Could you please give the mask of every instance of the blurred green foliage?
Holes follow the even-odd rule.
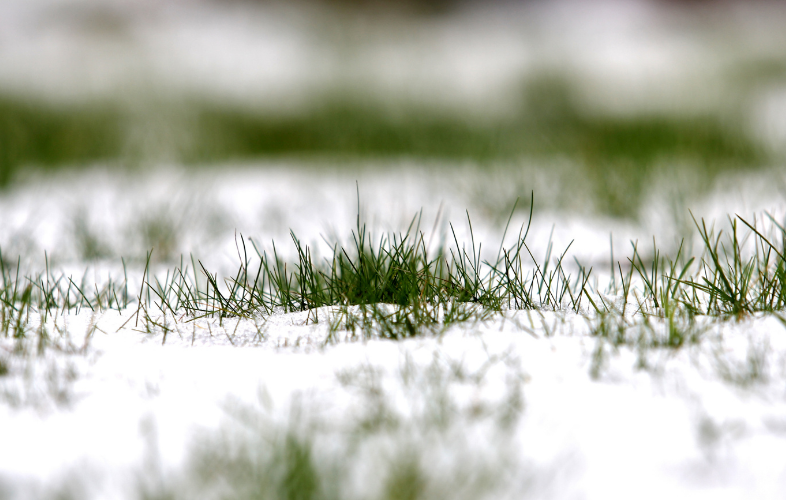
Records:
[[[123,120],[120,112],[108,106],[53,106],[0,96],[0,185],[7,185],[18,170],[30,165],[51,169],[70,164],[77,164],[95,160],[116,158],[122,154],[124,141]]]
[[[360,101],[345,97],[327,98],[306,112],[280,115],[201,102],[157,107],[150,123],[165,123],[177,132],[166,135],[168,159],[193,164],[207,164],[225,160],[283,156],[348,158],[395,157],[470,159],[480,163],[519,158],[567,158],[587,181],[603,212],[618,216],[632,216],[653,170],[668,162],[689,165],[702,177],[710,179],[724,171],[763,165],[766,155],[738,125],[732,125],[715,116],[630,115],[619,116],[582,113],[565,81],[546,78],[529,83],[523,93],[518,113],[491,122],[413,105]],[[131,140],[132,122],[138,125],[140,118],[111,105],[51,106],[0,97],[0,184],[7,185],[19,169],[31,165],[49,169],[107,159],[156,161],[162,150],[148,151],[145,142]]]

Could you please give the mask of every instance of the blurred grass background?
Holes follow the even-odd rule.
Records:
[[[598,208],[607,215],[632,216],[654,169],[667,162],[680,162],[693,168],[709,184],[717,175],[731,170],[750,169],[766,164],[767,154],[741,127],[714,116],[672,116],[668,115],[594,116],[576,109],[567,82],[550,79],[528,86],[522,96],[524,104],[516,114],[494,120],[478,120],[445,111],[436,112],[413,106],[391,107],[382,102],[355,101],[348,97],[330,97],[303,113],[275,115],[200,101],[159,106],[149,122],[157,124],[154,134],[168,128],[164,150],[143,139],[135,139],[134,124],[140,120],[112,103],[53,106],[0,96],[0,183],[6,187],[20,170],[34,166],[45,171],[107,161],[130,167],[139,162],[164,160],[196,165],[271,157],[336,158],[358,159],[396,157],[449,160],[473,160],[480,168],[500,160],[564,158],[570,160],[598,199]]]
[[[489,112],[482,116],[457,106],[425,105],[429,98],[410,99],[377,88],[361,92],[332,83],[308,92],[308,105],[277,112],[237,99],[210,98],[197,92],[159,93],[154,82],[139,103],[123,96],[123,91],[77,99],[52,99],[0,86],[0,188],[8,189],[28,172],[49,172],[101,164],[122,170],[165,163],[203,168],[270,158],[321,159],[358,165],[357,160],[392,159],[435,160],[475,165],[480,170],[504,163],[514,170],[518,161],[547,165],[555,159],[571,166],[573,179],[595,199],[594,208],[604,215],[634,219],[655,177],[674,168],[689,169],[699,189],[711,189],[715,179],[729,172],[753,172],[781,161],[779,156],[752,132],[746,101],[758,87],[786,82],[786,52],[776,48],[771,58],[737,57],[743,64],[727,78],[731,82],[716,106],[690,110],[658,109],[618,112],[587,107],[581,77],[546,64],[546,69],[525,74],[509,94],[505,112]],[[326,0],[321,8],[338,14],[329,22],[337,31],[356,30],[339,44],[361,45],[376,29],[426,24],[423,33],[466,22],[450,15],[477,3],[446,0],[414,0],[398,2],[379,0]],[[102,29],[89,32],[101,42],[125,40],[140,20],[87,2],[80,16],[95,21],[92,11],[100,13]],[[209,3],[214,12],[270,6],[271,2],[225,0]],[[717,12],[713,3],[698,2],[705,14]],[[79,21],[74,36],[84,36],[85,21]],[[407,44],[407,29],[392,39]],[[525,28],[533,32],[547,29],[536,23]],[[438,41],[424,46],[423,51],[439,49]],[[482,9],[471,15],[482,19]],[[618,2],[620,10],[631,2]],[[351,16],[363,12],[361,21]]]

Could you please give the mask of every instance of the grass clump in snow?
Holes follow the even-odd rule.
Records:
[[[700,344],[709,328],[709,321],[738,320],[758,314],[775,314],[778,318],[786,305],[784,301],[786,230],[775,218],[767,213],[768,226],[755,220],[751,222],[740,216],[728,219],[728,233],[707,226],[706,222],[694,220],[702,251],[697,257],[686,258],[681,245],[674,259],[661,256],[654,244],[651,258],[647,264],[634,243],[628,272],[624,275],[618,262],[619,286],[615,274],[609,286],[610,296],[598,293],[588,298],[596,314],[589,318],[590,334],[597,339],[590,371],[596,379],[601,372],[609,354],[625,346],[639,351],[639,366],[646,368],[646,353],[653,349],[676,349]],[[738,385],[746,385],[762,379],[763,367],[766,363],[766,348],[751,344],[745,360],[731,364],[716,353],[715,368],[723,379]]]
[[[241,236],[237,240],[239,264],[232,276],[222,278],[193,257],[165,274],[150,272],[150,252],[137,298],[136,327],[141,317],[147,330],[169,330],[185,320],[208,318],[265,318],[277,313],[307,313],[307,322],[318,322],[325,307],[331,338],[340,330],[354,337],[408,338],[427,332],[438,333],[450,325],[484,320],[505,310],[540,309],[594,313],[594,335],[616,346],[630,344],[626,331],[643,317],[642,331],[647,330],[650,319],[665,325],[663,333],[640,335],[640,342],[655,348],[678,348],[695,342],[694,317],[703,316],[738,319],[751,314],[780,312],[786,307],[786,228],[770,215],[762,220],[730,217],[727,230],[716,230],[704,221],[694,220],[700,253],[689,255],[690,242],[681,245],[674,256],[663,255],[653,240],[652,252],[645,255],[636,242],[626,263],[617,262],[605,293],[589,280],[593,270],[565,265],[570,244],[562,253],[554,253],[550,242],[543,258],[536,258],[527,242],[534,203],[530,203],[530,216],[510,245],[500,244],[490,259],[476,239],[468,216],[468,242],[460,243],[453,226],[440,237],[426,236],[420,229],[420,217],[415,217],[404,232],[374,236],[358,215],[356,227],[345,241],[329,242],[327,256],[321,257],[292,232],[291,237],[295,258],[291,262],[281,257],[274,241],[269,251]],[[19,258],[15,265],[0,257],[0,337],[25,338],[32,313],[40,315],[44,325],[50,315],[67,312],[123,310],[133,302],[124,268],[123,279],[89,285],[86,272],[79,281],[48,269],[37,274],[22,275]]]
[[[697,259],[691,258],[679,269],[672,264],[670,271],[658,277],[657,260],[653,262],[653,272],[649,278],[637,267],[655,307],[667,312],[675,307],[681,306],[691,313],[698,314],[741,317],[757,312],[773,312],[781,310],[786,306],[786,259],[783,254],[786,249],[786,229],[771,216],[767,216],[770,222],[769,234],[764,234],[765,229],[758,227],[756,221],[750,222],[738,215],[729,219],[729,231],[725,236],[723,230],[715,231],[712,227],[708,228],[706,222],[694,220],[702,245],[702,252]],[[694,263],[697,270],[691,273],[689,269]],[[658,299],[658,281],[660,281],[660,303]],[[748,230],[742,235],[743,226]]]
[[[708,229],[703,220],[696,224],[701,238],[704,244],[704,254],[701,261],[703,272],[701,283],[691,282],[687,283],[688,287],[705,295],[704,303],[706,313],[712,313],[738,316],[760,311],[771,312],[783,309],[786,304],[786,259],[783,254],[786,249],[786,230],[773,217],[768,215],[772,225],[769,237],[762,233],[755,220],[751,223],[739,216],[730,220],[731,231],[724,242],[721,230],[716,236],[712,229]],[[741,223],[751,231],[743,236],[737,235]],[[686,304],[692,306],[699,301],[694,301]],[[746,256],[745,245],[749,250]]]
[[[33,274],[22,275],[21,257],[12,265],[5,261],[0,249],[0,336],[7,338],[24,336],[24,325],[28,324],[31,313],[40,314],[44,323],[50,315],[62,314],[67,311],[77,313],[83,309],[89,309],[93,312],[101,310],[115,310],[120,311],[128,307],[131,301],[129,293],[125,262],[123,261],[123,281],[117,281],[110,276],[99,288],[98,283],[89,283],[87,269],[77,283],[73,277],[64,273],[55,274],[49,267],[49,260],[47,256],[45,271]]]
[[[697,256],[686,256],[684,240],[674,257],[663,256],[654,241],[651,256],[643,257],[636,242],[632,242],[632,252],[626,263],[627,272],[623,272],[622,264],[618,262],[615,270],[612,262],[611,274],[606,299],[603,294],[588,295],[591,306],[598,313],[616,313],[622,317],[628,312],[669,319],[681,315],[702,315],[739,318],[758,312],[772,313],[783,310],[786,304],[786,230],[773,216],[767,214],[769,225],[766,230],[761,220],[750,222],[741,216],[729,217],[729,232],[708,227],[704,220],[694,221],[702,252]],[[676,334],[667,341],[669,345],[678,347],[682,341]]]
[[[520,231],[514,245],[507,248],[501,245],[494,260],[482,258],[482,245],[475,243],[469,218],[470,244],[460,244],[451,225],[452,246],[442,245],[430,253],[426,237],[419,229],[419,220],[415,217],[405,233],[384,235],[375,240],[358,218],[356,230],[352,232],[349,246],[333,243],[331,255],[321,260],[292,233],[292,240],[298,257],[296,262],[288,263],[279,257],[274,242],[271,256],[251,241],[258,260],[253,267],[245,240],[241,237],[237,248],[241,263],[234,276],[220,282],[218,276],[198,264],[204,278],[201,282],[194,271],[198,263],[192,259],[192,271],[182,266],[167,274],[163,281],[147,279],[147,292],[155,299],[139,306],[147,310],[152,306],[166,316],[184,313],[193,318],[210,317],[245,317],[276,312],[312,311],[325,306],[339,306],[339,311],[331,319],[331,330],[341,329],[367,336],[374,332],[390,339],[416,336],[424,328],[433,330],[456,323],[485,317],[504,308],[526,309],[539,308],[580,310],[590,272],[581,268],[575,279],[565,270],[563,263],[567,250],[551,263],[551,244],[542,265],[536,261],[526,242],[531,219]]]
[[[568,249],[554,257],[550,244],[542,262],[535,258],[526,241],[530,224],[523,225],[512,247],[500,246],[494,260],[482,257],[482,245],[475,243],[470,221],[470,244],[460,244],[451,224],[452,245],[440,244],[432,253],[416,217],[405,232],[373,238],[358,218],[356,230],[351,233],[350,245],[332,244],[328,257],[320,259],[292,233],[297,260],[289,263],[280,258],[274,243],[270,254],[241,237],[238,243],[240,263],[236,274],[223,280],[192,258],[190,267],[181,265],[161,280],[156,276],[145,281],[140,304],[147,322],[153,321],[147,311],[158,309],[165,319],[152,324],[158,326],[186,317],[251,318],[277,313],[308,312],[308,321],[318,322],[320,308],[329,307],[328,322],[332,339],[338,331],[348,332],[350,337],[402,339],[426,332],[436,333],[454,324],[485,320],[504,310],[538,309],[567,310],[582,314],[594,310],[592,334],[615,347],[634,343],[643,348],[679,348],[699,341],[695,317],[741,318],[749,314],[779,312],[786,306],[784,246],[786,231],[772,216],[767,231],[739,216],[729,220],[730,230],[714,232],[704,221],[695,221],[702,253],[688,257],[684,242],[674,256],[663,256],[654,241],[651,255],[644,256],[635,242],[625,270],[618,261],[605,295],[589,283],[591,272],[578,264],[574,277],[564,265]],[[636,341],[629,339],[630,326],[636,325]],[[255,260],[248,256],[248,245],[254,250]]]

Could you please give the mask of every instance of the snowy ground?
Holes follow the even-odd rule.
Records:
[[[453,224],[460,242],[471,239],[465,209],[486,257],[497,252],[512,204],[520,197],[506,244],[529,217],[529,193],[535,192],[535,210],[528,242],[537,259],[572,244],[568,257],[594,269],[592,287],[613,304],[619,297],[606,292],[611,254],[624,266],[634,240],[645,255],[654,235],[662,252],[674,254],[682,237],[691,253],[701,249],[690,214],[726,228],[728,215],[785,215],[783,170],[777,163],[755,175],[727,173],[694,197],[692,171],[669,167],[648,182],[640,212],[626,221],[597,215],[590,194],[560,157],[544,164],[521,159],[496,166],[389,158],[336,167],[331,161],[265,160],[190,168],[155,164],[122,173],[100,164],[74,172],[26,173],[0,195],[0,245],[3,262],[33,275],[48,269],[99,284],[122,280],[125,263],[132,304],[123,310],[26,317],[26,338],[0,337],[0,498],[280,498],[295,499],[538,498],[784,498],[786,491],[786,329],[778,313],[721,319],[701,316],[679,326],[698,340],[677,349],[612,344],[598,334],[605,319],[586,308],[581,311],[510,311],[398,341],[330,334],[331,309],[237,319],[155,317],[171,327],[167,334],[137,318],[136,294],[142,284],[146,252],[153,247],[152,273],[160,278],[191,254],[224,277],[237,270],[239,234],[293,259],[289,230],[327,256],[326,239],[348,240],[359,214],[374,232],[401,231],[421,212],[421,230],[438,244]],[[3,93],[54,102],[117,100],[143,108],[176,96],[191,96],[286,113],[333,92],[401,99],[428,106],[458,108],[476,118],[508,112],[528,78],[556,71],[576,83],[584,107],[601,114],[723,112],[726,96],[737,96],[757,138],[777,151],[785,138],[783,78],[769,76],[749,85],[729,76],[783,68],[783,9],[773,2],[754,10],[731,8],[705,19],[700,8],[685,12],[643,2],[508,6],[406,22],[394,17],[372,30],[366,18],[270,4],[183,2],[38,0],[0,3],[0,86]],[[612,316],[634,338],[664,336],[665,320]],[[140,129],[148,130],[148,115],[140,111]]]
[[[668,495],[689,498],[780,498],[786,491],[786,349],[783,323],[773,315],[728,320],[698,319],[701,342],[675,350],[611,346],[592,334],[601,320],[592,313],[517,311],[399,342],[338,337],[327,344],[330,310],[244,319],[205,319],[176,323],[166,337],[156,328],[149,334],[133,305],[126,310],[49,316],[43,331],[35,314],[29,319],[27,340],[0,339],[0,357],[7,373],[1,377],[0,490],[8,498],[48,498],[67,493],[74,498],[208,498],[288,495],[286,457],[303,452],[316,489],[309,498],[661,498]],[[119,270],[118,255],[130,251],[129,280],[134,290],[140,285],[143,247],[133,247],[144,208],[164,204],[184,217],[169,228],[179,235],[170,253],[196,249],[230,273],[237,261],[233,230],[285,241],[288,226],[310,242],[333,231],[343,238],[356,221],[356,183],[332,172],[320,174],[305,167],[254,173],[243,169],[186,176],[171,169],[135,182],[91,172],[49,183],[38,181],[5,195],[4,249],[22,241],[17,235],[29,227],[30,270],[43,267],[42,249],[53,248],[51,264],[79,276],[86,265],[98,270],[95,281]],[[421,202],[425,232],[431,229],[441,204],[455,222],[461,204],[479,213],[472,226],[477,238],[495,252],[502,228],[495,215],[485,215],[468,195],[436,173],[391,174],[381,170],[360,176],[361,209],[376,229],[402,228]],[[554,224],[557,246],[575,238],[572,255],[606,268],[610,231],[615,240],[658,231],[652,226],[616,223],[548,211],[536,214],[529,242],[540,256]],[[767,199],[753,180],[754,191],[722,192],[692,208],[708,213],[756,207]],[[80,259],[72,216],[79,206],[107,253],[90,265]],[[631,317],[629,331],[664,331],[662,319],[649,326]],[[45,330],[54,344],[38,354],[36,341]],[[221,214],[216,231],[205,225],[209,211]],[[159,262],[162,274],[176,258]],[[516,215],[518,224],[528,217],[526,211]],[[469,234],[460,218],[461,238]],[[626,251],[622,240],[616,258]]]
[[[416,481],[416,498],[664,498],[780,498],[786,490],[786,348],[783,325],[774,318],[754,318],[737,323],[706,323],[702,344],[682,350],[638,353],[629,348],[610,354],[593,377],[592,364],[598,341],[587,334],[592,321],[572,314],[521,312],[487,323],[455,328],[437,336],[397,342],[374,340],[324,344],[325,326],[304,325],[305,313],[273,316],[262,329],[248,321],[205,321],[184,325],[182,336],[171,334],[163,347],[161,337],[118,328],[134,311],[59,318],[75,335],[71,340],[78,349],[86,343],[78,335],[96,326],[88,348],[72,354],[50,350],[45,356],[10,357],[9,374],[2,379],[2,484],[7,498],[44,498],[68,492],[75,498],[125,498],[170,492],[177,498],[211,498],[211,488],[226,488],[241,499],[244,491],[277,487],[274,464],[284,438],[291,435],[309,446],[325,498],[336,487],[340,498],[404,498],[395,481]]]

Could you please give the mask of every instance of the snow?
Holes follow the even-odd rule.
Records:
[[[757,315],[729,321],[701,318],[702,342],[676,350],[612,347],[590,334],[595,317],[590,312],[516,311],[403,341],[345,338],[326,343],[331,308],[301,312],[239,320],[208,318],[176,323],[167,336],[135,320],[135,304],[124,310],[49,316],[46,323],[54,345],[37,354],[36,333],[42,318],[31,316],[28,340],[0,339],[0,425],[0,498],[137,498],[145,491],[176,491],[175,498],[208,498],[218,483],[202,489],[205,472],[194,465],[200,460],[225,473],[245,452],[257,472],[275,468],[281,440],[290,433],[311,444],[321,477],[335,477],[343,498],[376,498],[403,460],[413,456],[426,477],[423,498],[783,498],[786,494],[786,335],[777,316]],[[771,6],[740,25],[743,13],[710,20],[722,29],[704,32],[681,22],[675,12],[642,2],[584,7],[578,2],[462,11],[450,18],[399,27],[394,20],[375,28],[280,6],[222,8],[203,2],[102,1],[42,0],[0,2],[0,87],[46,100],[137,98],[138,94],[189,95],[259,106],[298,106],[320,92],[355,90],[503,114],[519,97],[522,81],[553,68],[575,77],[586,105],[602,112],[702,111],[723,93],[713,82],[740,58],[781,56],[782,10]],[[347,165],[278,159],[195,171],[162,164],[133,176],[101,167],[26,178],[0,194],[0,245],[5,259],[21,255],[23,270],[43,271],[46,258],[56,272],[97,282],[122,278],[121,255],[127,260],[131,296],[139,289],[146,250],[155,246],[153,273],[161,277],[190,253],[223,276],[236,270],[239,234],[290,258],[289,231],[325,253],[323,238],[347,239],[359,212],[374,232],[399,231],[422,209],[422,230],[437,242],[452,221],[459,241],[469,241],[466,209],[485,256],[496,252],[514,199],[527,209],[530,190],[535,188],[536,208],[527,244],[541,258],[551,237],[557,253],[573,241],[569,256],[593,267],[602,289],[611,246],[618,261],[629,255],[630,241],[650,242],[654,235],[663,252],[676,248],[689,212],[722,225],[727,214],[786,213],[782,196],[783,172],[776,166],[759,176],[732,174],[719,179],[710,196],[686,201],[677,220],[667,195],[653,188],[639,222],[621,221],[578,211],[589,195],[541,173],[560,165],[461,165],[402,159]],[[774,147],[784,134],[782,85],[751,101],[753,128]],[[80,238],[95,237],[105,252],[88,263],[80,252]],[[167,251],[145,231],[155,223],[170,240]],[[514,214],[507,242],[530,215],[524,209]],[[729,52],[724,37],[750,42]]]
[[[301,418],[312,419],[327,428],[346,426],[362,417],[369,407],[381,405],[414,427],[407,432],[417,435],[439,411],[446,411],[467,436],[480,431],[481,440],[465,442],[467,449],[449,441],[440,443],[441,452],[458,461],[476,455],[510,459],[502,485],[512,489],[534,473],[534,487],[553,497],[618,498],[709,497],[736,498],[779,498],[786,490],[786,399],[786,346],[781,325],[774,318],[756,317],[737,323],[718,323],[699,346],[671,352],[652,352],[653,369],[636,370],[636,354],[626,347],[611,357],[598,380],[591,379],[589,365],[596,340],[588,335],[586,320],[572,313],[520,312],[472,327],[455,327],[438,336],[399,341],[345,341],[324,345],[326,325],[303,325],[304,313],[274,315],[272,333],[281,337],[232,348],[221,335],[235,332],[233,321],[212,320],[213,346],[204,331],[197,346],[171,333],[163,347],[161,333],[153,336],[129,328],[114,332],[132,311],[102,314],[96,323],[105,333],[96,333],[86,354],[66,356],[50,352],[43,360],[32,356],[23,362],[40,365],[61,356],[78,366],[70,403],[61,407],[45,401],[29,406],[2,406],[0,470],[5,484],[14,487],[38,480],[56,484],[57,478],[87,470],[100,470],[101,498],[128,498],[128,482],[154,445],[164,472],[184,466],[200,436],[243,425],[227,417],[233,409],[249,405],[270,421],[285,424],[292,419],[292,405],[300,405]],[[742,356],[753,337],[766,343],[770,376],[748,387],[724,381],[710,362],[719,344],[727,351],[724,360]],[[520,391],[522,402],[509,423],[481,416],[465,421],[461,418],[484,406],[490,415],[510,404],[510,391]],[[70,331],[81,332],[89,318],[85,313],[69,318]],[[504,446],[483,433],[488,424],[502,433]],[[13,370],[2,382],[4,388],[27,375]],[[151,426],[155,429],[155,444],[147,444],[140,434]],[[379,388],[378,400],[362,389],[365,383]],[[532,322],[536,327],[534,336],[516,326]],[[539,322],[555,326],[547,337]],[[241,322],[240,331],[255,329],[249,321]],[[563,474],[561,481],[548,482],[553,474]],[[375,460],[386,456],[380,447]],[[516,496],[515,488],[502,496]]]

